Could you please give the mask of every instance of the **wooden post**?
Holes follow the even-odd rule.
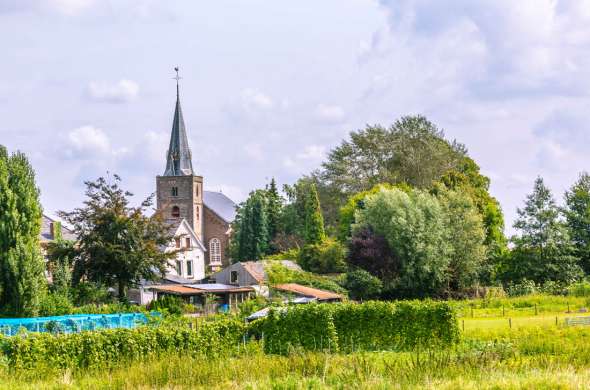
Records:
[[[558,325],[558,318],[556,315],[555,319],[555,323],[557,327]]]
[[[537,303],[535,303],[535,315],[538,315],[538,312]]]
[[[505,314],[505,308],[503,304],[502,306],[502,315],[504,318]]]
[[[511,330],[512,326],[512,322],[510,317],[509,319],[509,327]]]
[[[462,320],[462,328],[464,332],[465,330],[465,320]]]

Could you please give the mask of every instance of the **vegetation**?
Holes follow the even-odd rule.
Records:
[[[125,301],[128,288],[137,284],[142,279],[153,280],[164,274],[169,261],[177,254],[173,251],[161,251],[172,241],[168,225],[164,222],[160,214],[156,214],[152,217],[145,216],[147,210],[152,204],[153,195],[143,201],[138,207],[131,207],[129,198],[132,194],[120,188],[121,179],[115,175],[112,184],[102,177],[94,182],[85,182],[87,199],[84,203],[84,207],[78,208],[71,212],[60,212],[60,216],[70,223],[79,240],[72,257],[76,259],[74,263],[74,284],[83,278],[102,285],[117,285],[119,299]]]
[[[304,271],[298,271],[289,269],[278,262],[276,262],[265,269],[268,276],[268,281],[270,285],[289,283],[295,283],[307,286],[338,293],[346,295],[347,291],[333,278]]]
[[[33,315],[37,314],[39,306],[46,289],[43,260],[40,253],[39,238],[42,212],[39,200],[39,190],[36,185],[34,172],[26,156],[19,152],[9,155],[6,149],[0,145],[0,311],[5,314],[18,316]]]

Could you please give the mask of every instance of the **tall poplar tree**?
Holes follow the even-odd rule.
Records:
[[[42,212],[39,200],[39,191],[35,183],[35,176],[34,171],[25,155],[19,152],[13,154],[9,157],[5,148],[0,146],[0,287],[0,308],[5,312],[19,316],[36,314],[40,300],[46,289],[46,282],[44,276],[44,263],[40,253],[39,240]]]
[[[267,214],[268,236],[268,240],[270,244],[270,248],[272,252],[278,251],[272,246],[273,241],[277,236],[280,230],[280,224],[282,204],[282,200],[277,188],[275,179],[273,177],[269,186],[266,191],[267,205]]]

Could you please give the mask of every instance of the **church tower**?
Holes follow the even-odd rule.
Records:
[[[199,240],[203,240],[203,177],[195,175],[192,164],[192,158],[179,98],[179,83],[178,68],[175,68],[177,74],[175,78],[177,82],[177,96],[169,146],[167,153],[167,161],[164,175],[156,177],[157,197],[157,209],[164,214],[164,219],[175,224],[183,219],[188,222]]]

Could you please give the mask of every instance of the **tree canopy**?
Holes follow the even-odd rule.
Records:
[[[165,223],[161,215],[157,213],[150,217],[144,215],[152,205],[153,194],[136,207],[129,205],[132,194],[120,188],[121,178],[115,174],[111,182],[102,177],[94,181],[86,181],[86,199],[81,207],[71,212],[59,212],[60,216],[72,226],[74,231],[79,238],[74,269],[74,275],[76,282],[83,278],[104,285],[117,285],[119,300],[126,300],[127,289],[139,283],[141,279],[154,280],[164,275],[171,259],[177,254],[173,251],[164,251],[165,247],[171,243],[172,237],[169,225]]]

